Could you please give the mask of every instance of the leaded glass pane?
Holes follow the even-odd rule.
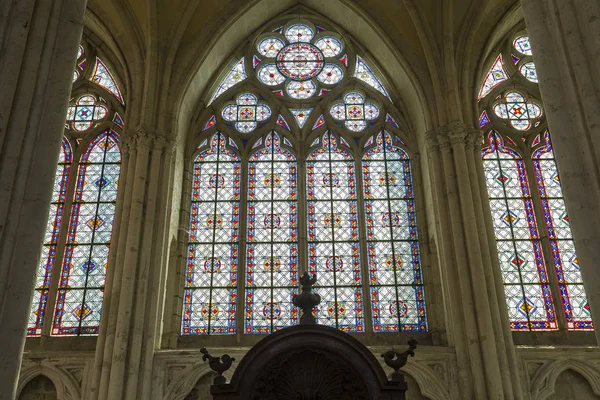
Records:
[[[42,249],[32,304],[32,308],[29,320],[27,331],[27,336],[41,336],[49,293],[52,274],[56,261],[58,242],[63,220],[63,216],[71,168],[72,156],[71,147],[67,139],[63,136],[62,143],[62,147],[55,177],[51,204],[48,219],[47,227]]]
[[[365,195],[365,207],[371,296],[374,331],[427,331],[425,305],[417,231],[415,209],[410,162],[406,153],[401,149],[393,145],[390,134],[384,131],[377,135],[376,146],[368,151],[363,158],[363,176]]]
[[[556,318],[537,226],[527,177],[523,161],[515,151],[504,146],[502,138],[496,132],[490,132],[487,147],[483,149],[483,162],[496,238],[498,253],[504,286],[510,323],[513,330],[552,330],[557,328]]]
[[[120,169],[121,154],[118,145],[119,137],[113,130],[107,130],[95,138],[84,151],[80,160],[76,186],[71,213],[68,234],[58,290],[52,335],[93,335],[98,333],[112,230]]]
[[[331,326],[349,332],[364,332],[363,300],[359,254],[356,182],[354,162],[350,154],[338,147],[337,139],[329,130],[323,137],[322,146],[312,151],[307,159],[307,167],[308,248],[309,270],[311,274],[316,273],[318,278],[316,286],[322,300],[316,311],[316,316],[319,324]]]
[[[226,138],[220,131],[211,139],[211,147],[198,155],[194,163],[187,267],[186,272],[182,334],[232,334],[236,332],[236,313],[239,240],[239,209],[241,164],[238,155],[226,146]]]
[[[533,162],[537,186],[541,199],[543,212],[548,233],[553,261],[558,280],[562,304],[567,322],[567,328],[573,330],[592,330],[593,326],[590,310],[581,275],[572,235],[570,224],[562,192],[560,179],[553,152],[549,133],[544,134],[545,144],[533,153]]]
[[[280,147],[280,137],[273,132],[266,137],[264,147],[253,154],[249,161],[248,174],[248,213],[247,236],[246,281],[246,310],[245,333],[269,333],[297,323],[298,312],[291,302],[297,291],[298,260],[297,227],[297,194],[296,165],[294,156],[286,150]]]

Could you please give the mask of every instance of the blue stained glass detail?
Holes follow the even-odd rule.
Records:
[[[338,147],[336,136],[328,131],[323,135],[322,145],[311,152],[306,160],[307,182],[308,229],[308,257],[310,274],[318,273],[317,287],[322,300],[316,311],[316,316],[319,324],[330,326],[349,332],[364,332],[363,300],[358,235],[358,222],[356,184],[354,161],[349,153]]]
[[[416,219],[411,169],[408,155],[400,148],[393,145],[392,138],[388,132],[382,131],[375,137],[376,146],[367,151],[363,159],[363,176],[365,195],[365,209],[371,297],[373,317],[373,328],[375,332],[392,331],[427,331],[426,314]]]

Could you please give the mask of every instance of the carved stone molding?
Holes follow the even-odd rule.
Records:
[[[596,348],[554,348],[550,349],[531,349],[521,350],[519,355],[521,359],[521,363],[528,388],[530,400],[545,400],[554,394],[558,376],[566,370],[572,370],[581,375],[589,384],[595,394],[600,396],[600,365],[597,360],[600,359],[600,351]]]
[[[575,359],[561,359],[553,361],[550,361],[542,365],[533,376],[531,380],[531,399],[543,400],[555,393],[555,387],[558,376],[563,372],[570,369],[582,375],[587,381],[596,395],[600,395],[600,370],[594,365],[586,361]]]
[[[463,122],[459,121],[455,121],[447,125],[447,129],[446,132],[447,136],[451,143],[453,147],[457,145],[466,145],[468,136],[469,136],[468,131],[469,131],[467,125]]]
[[[19,377],[19,381],[17,391],[17,399],[27,383],[38,376],[42,375],[50,379],[56,388],[57,392],[57,397],[62,400],[78,400],[82,398],[81,393],[81,382],[83,374],[83,368],[79,369],[73,368],[65,369],[46,361],[43,361],[38,364],[23,366]]]

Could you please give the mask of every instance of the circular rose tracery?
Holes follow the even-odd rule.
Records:
[[[324,65],[324,57],[321,51],[312,44],[299,42],[300,43],[293,43],[285,47],[277,54],[276,63],[278,70],[285,76],[296,81],[304,81],[314,77],[320,73]]]

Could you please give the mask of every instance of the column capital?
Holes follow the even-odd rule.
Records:
[[[123,137],[123,146],[128,151],[143,148],[147,150],[151,149],[161,149],[169,146],[173,141],[168,137],[164,131],[151,127],[145,124],[140,124]]]
[[[467,149],[471,149],[476,148],[482,143],[483,137],[483,131],[480,129],[476,128],[472,128],[468,130],[467,143]]]
[[[446,130],[446,134],[453,147],[457,145],[466,145],[468,140],[467,139],[469,135],[469,130],[467,126],[464,122],[460,121],[454,121],[447,125]]]

